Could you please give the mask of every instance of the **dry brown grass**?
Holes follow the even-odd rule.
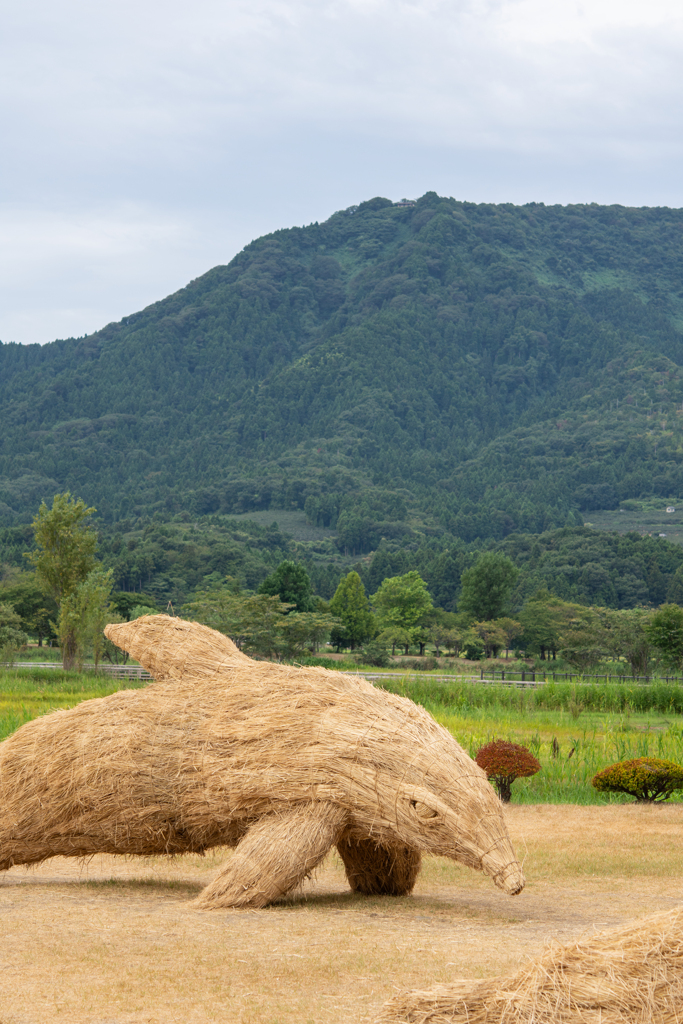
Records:
[[[683,905],[671,910],[581,939],[577,942],[556,945],[531,958],[515,974],[475,982],[460,980],[426,990],[413,991],[388,1000],[374,1024],[681,1024],[683,1020]]]
[[[372,1019],[386,999],[406,989],[424,989],[459,977],[477,980],[514,972],[528,956],[540,953],[548,939],[565,941],[681,904],[683,805],[658,807],[511,807],[505,812],[510,833],[525,862],[529,887],[516,898],[501,897],[486,879],[448,860],[427,857],[412,897],[360,897],[349,892],[341,862],[333,853],[299,894],[262,911],[200,913],[188,902],[211,878],[226,855],[223,850],[173,859],[96,857],[88,863],[56,858],[34,869],[12,868],[0,881],[0,914],[3,942],[0,952],[0,1021],[4,1024],[203,1024],[209,1022],[248,1024],[358,1024]]]

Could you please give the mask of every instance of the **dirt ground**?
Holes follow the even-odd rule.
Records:
[[[215,1021],[243,1024],[366,1024],[386,998],[405,988],[421,988],[459,977],[478,978],[507,972],[554,940],[566,940],[683,902],[683,804],[657,807],[512,806],[507,812],[509,827],[528,878],[527,890],[515,898],[502,895],[487,878],[445,860],[427,859],[413,897],[365,899],[350,895],[338,859],[332,855],[298,895],[263,911],[197,911],[190,901],[229,853],[162,859],[97,857],[86,864],[57,858],[35,869],[14,868],[0,877],[0,1024],[202,1024]]]

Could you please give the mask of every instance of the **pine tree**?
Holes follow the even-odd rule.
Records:
[[[340,582],[330,604],[330,611],[343,622],[343,633],[339,638],[341,642],[349,645],[352,649],[374,636],[376,629],[375,619],[370,609],[364,586],[357,572],[352,571],[345,577]]]

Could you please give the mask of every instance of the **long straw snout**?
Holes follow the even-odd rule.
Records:
[[[503,869],[496,872],[492,877],[496,886],[510,895],[517,895],[524,889],[526,882],[522,869],[518,862],[514,861],[506,865]]]

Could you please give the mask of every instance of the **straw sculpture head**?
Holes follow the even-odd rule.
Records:
[[[681,1024],[683,1020],[683,906],[574,943],[549,949],[530,961],[512,976],[475,982],[461,981],[399,996],[387,1002],[374,1024]]]
[[[106,635],[148,669],[156,681],[142,690],[123,691],[30,721],[0,745],[0,868],[37,862],[55,855],[82,856],[94,853],[149,854],[195,852],[218,846],[236,847],[223,869],[198,898],[204,907],[263,906],[297,886],[336,844],[353,890],[369,894],[406,894],[414,885],[423,851],[449,857],[488,874],[508,894],[520,892],[525,882],[504,824],[501,804],[482,771],[444,728],[409,700],[378,690],[365,680],[320,668],[297,668],[250,660],[226,637],[206,627],[158,614],[106,627]]]

